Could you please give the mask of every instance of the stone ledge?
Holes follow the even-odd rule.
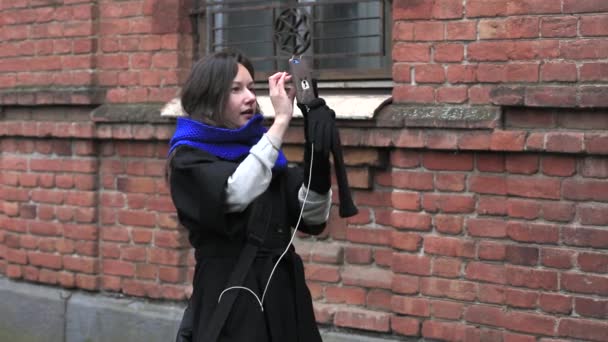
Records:
[[[418,106],[395,104],[387,106],[379,112],[375,120],[378,127],[409,127],[432,128],[468,128],[493,129],[499,126],[501,114],[500,107],[486,106]]]
[[[163,104],[159,103],[138,103],[136,104],[105,104],[95,109],[91,113],[91,119],[97,123],[171,123],[175,121],[174,117],[161,116],[161,111]]]
[[[593,154],[604,155],[608,154],[608,132],[586,132],[565,130],[553,131],[533,131],[520,129],[512,130],[481,130],[410,128],[406,129],[353,127],[347,126],[340,129],[341,143],[346,148],[408,148],[441,150],[515,152],[543,152],[577,154]],[[67,138],[77,138],[129,140],[170,140],[174,130],[174,124],[142,124],[111,122],[56,122],[16,121],[0,121],[0,137]],[[290,127],[284,141],[285,145],[302,145],[303,139],[302,127]]]
[[[0,105],[28,105],[33,106],[56,105],[82,105],[101,104],[105,99],[105,89],[93,87],[41,87],[39,88],[32,88],[12,89],[0,91]]]

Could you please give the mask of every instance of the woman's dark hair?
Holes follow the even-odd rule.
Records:
[[[233,81],[238,71],[238,64],[242,64],[247,69],[251,75],[252,79],[254,78],[254,69],[252,64],[243,54],[236,50],[226,50],[214,53],[196,62],[193,66],[189,76],[182,88],[181,97],[181,104],[185,112],[192,118],[214,126],[227,127],[227,123],[223,116],[224,110],[229,96]]]

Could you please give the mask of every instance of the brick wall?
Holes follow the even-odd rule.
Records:
[[[474,341],[604,341],[608,335],[608,99],[608,5],[599,0],[512,1],[498,0],[393,1],[394,102],[368,121],[340,121],[349,177],[360,214],[344,221],[333,209],[327,231],[315,239],[301,235],[295,246],[306,263],[306,274],[320,324],[385,336]],[[60,287],[167,300],[184,300],[190,292],[193,258],[183,230],[179,229],[163,178],[164,159],[173,122],[158,118],[158,102],[171,98],[190,60],[189,29],[173,21],[188,22],[187,2],[171,7],[168,1],[22,1],[0,1],[0,145],[0,273],[10,278]],[[290,160],[301,161],[302,125],[296,120],[288,135],[284,151]],[[90,27],[74,37],[68,35],[71,27]],[[91,64],[70,64],[74,57]],[[77,75],[90,75],[81,84]]]

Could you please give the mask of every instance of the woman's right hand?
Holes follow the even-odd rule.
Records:
[[[295,92],[295,87],[290,87],[288,92],[286,89],[286,83],[290,81],[292,76],[285,72],[278,72],[269,77],[268,81],[269,89],[269,96],[275,112],[275,121],[282,121],[289,123],[293,115]]]

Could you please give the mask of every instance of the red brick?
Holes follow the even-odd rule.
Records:
[[[560,202],[547,202],[541,204],[544,219],[549,221],[568,222],[572,221],[576,212],[576,208],[574,203]]]
[[[405,21],[396,21],[393,26],[392,32],[394,41],[414,41],[414,23]]]
[[[469,307],[466,309],[464,317],[467,322],[475,323],[493,326],[504,326],[507,314],[501,309],[497,307],[482,305],[475,305]]]
[[[414,66],[414,71],[415,79],[417,83],[441,83],[445,82],[445,72],[444,68],[440,65],[434,64],[423,64]]]
[[[548,133],[547,136],[546,147],[547,151],[556,152],[579,152],[583,150],[583,143],[584,135],[581,133]]]
[[[412,3],[408,1],[404,0],[396,0],[393,4],[393,20],[404,19],[431,19],[432,17],[433,3],[422,2],[416,3]]]
[[[365,228],[354,228],[348,227],[344,238],[349,241],[354,242],[370,244],[379,245],[390,245],[390,238],[391,230],[387,229],[381,229],[373,228],[375,229]]]
[[[466,279],[479,280],[493,283],[502,284],[506,283],[505,270],[504,266],[485,263],[479,262],[469,262],[466,268]]]
[[[135,274],[135,267],[133,263],[124,262],[116,260],[102,260],[102,269],[104,274],[121,276],[128,277],[133,277]]]
[[[543,266],[562,269],[569,269],[573,267],[573,263],[575,252],[571,250],[559,248],[543,248],[541,251],[541,262]]]
[[[478,27],[480,39],[507,39],[530,38],[534,38],[538,37],[539,31],[539,19],[535,17],[510,17],[512,18],[500,19],[483,19],[479,21],[479,25]]]
[[[442,194],[428,193],[423,195],[423,207],[428,212],[435,212],[440,211],[446,213],[470,213],[474,211],[475,201],[473,197],[469,195],[462,195]]]
[[[477,299],[481,302],[485,303],[498,304],[505,304],[505,286],[501,285],[485,284],[481,283],[483,284],[479,284],[479,287]]]
[[[536,342],[538,337],[530,335],[517,334],[509,332],[505,332],[503,335],[503,342]]]
[[[554,16],[541,18],[541,33],[542,37],[576,37],[578,28],[578,17],[572,16]]]
[[[502,220],[488,219],[472,219],[470,218],[466,220],[467,231],[471,236],[499,238],[507,236],[507,226],[506,221]]]
[[[608,46],[608,42],[600,38],[594,39],[567,40],[560,43],[560,54],[562,58],[571,59],[604,59],[608,54],[606,47]]]
[[[431,274],[431,258],[424,256],[409,254],[398,253],[394,253],[393,256],[391,268],[394,272],[410,274],[417,275],[427,275],[427,276]]]
[[[477,175],[471,175],[469,178],[469,190],[473,192],[487,194],[505,195],[507,192],[507,178],[503,176]]]
[[[487,42],[477,42],[468,44],[467,56],[469,61],[482,62],[503,62],[509,60],[508,54],[508,50],[510,50],[512,46],[512,42]]]
[[[595,153],[608,154],[608,136],[600,134],[585,134],[585,144],[586,150],[590,153]]]
[[[553,271],[538,270],[524,267],[507,266],[506,271],[506,275],[507,283],[511,285],[536,289],[556,290],[558,286],[558,280],[557,273]]]
[[[355,305],[361,305],[365,304],[366,292],[364,289],[355,287],[341,287],[329,286],[325,288],[325,297],[328,303],[341,303]]]
[[[398,316],[391,316],[391,329],[398,334],[409,336],[420,336],[420,320],[408,317]]]
[[[367,307],[374,309],[385,310],[391,310],[391,298],[393,297],[393,293],[389,291],[371,289],[369,292],[366,299]]]
[[[452,84],[461,83],[475,83],[477,80],[477,65],[463,65],[457,64],[455,65],[447,65],[447,81]]]
[[[567,245],[583,247],[608,248],[608,231],[603,230],[599,229],[594,229],[582,227],[562,227],[562,241]]]
[[[403,210],[420,210],[420,194],[416,192],[391,192],[391,203],[393,208]],[[359,205],[360,203],[358,200],[357,202]]]
[[[397,62],[430,62],[430,55],[431,45],[427,43],[403,43],[399,42],[394,45],[392,52],[393,60]]]
[[[455,150],[458,143],[458,137],[453,134],[445,134],[444,132],[438,131],[436,132],[430,131],[425,134],[426,136],[426,145],[429,149],[438,150]],[[438,97],[436,101],[440,101]]]
[[[550,155],[546,155],[542,157],[542,170],[545,175],[554,176],[570,176],[576,173],[576,158],[567,156]]]
[[[539,296],[537,292],[520,290],[511,288],[507,288],[505,291],[505,301],[507,305],[518,308],[531,309],[535,308]]]
[[[387,224],[399,229],[406,229],[411,230],[426,231],[431,229],[431,224],[432,218],[429,214],[423,213],[415,213],[407,212],[394,211],[390,212],[377,212],[376,221],[382,224]]]
[[[395,248],[400,250],[413,251],[417,251],[421,246],[422,238],[419,234],[413,233],[405,233],[393,231],[391,235],[391,246]]]
[[[397,149],[391,153],[390,159],[391,161],[391,165],[401,168],[414,168],[420,166],[420,153],[403,149]]]
[[[570,314],[572,310],[572,298],[564,295],[551,293],[542,293],[539,298],[539,307],[544,311],[548,313]]]
[[[469,328],[467,325],[460,323],[443,322],[439,321],[426,320],[423,324],[422,329],[422,336],[426,338],[443,340],[458,341],[466,341],[467,331]]]
[[[514,198],[510,198],[507,202],[507,213],[510,217],[527,219],[529,220],[539,218],[541,209],[541,204],[536,201],[532,200],[527,200]]]
[[[484,172],[504,172],[506,163],[504,154],[500,154],[496,153],[492,154],[480,153],[476,155],[477,157],[476,162],[478,170]]]
[[[558,328],[558,335],[562,337],[568,337],[587,340],[598,341],[604,341],[606,336],[608,336],[608,324],[605,322],[601,322],[589,320],[570,318],[565,318],[560,320]]]
[[[430,170],[462,171],[470,171],[473,167],[473,155],[466,153],[456,153],[434,152],[428,152],[423,154],[423,166]]]
[[[539,14],[552,14],[561,13],[561,7],[559,3],[552,2],[548,2],[541,0],[527,0],[507,5],[507,14],[512,15]]]
[[[433,174],[428,172],[397,171],[394,171],[391,175],[392,180],[391,184],[386,185],[392,185],[397,188],[416,190],[433,190]]]
[[[462,216],[448,215],[434,215],[434,221],[435,229],[439,232],[447,234],[459,234],[462,230],[464,220]]]
[[[557,243],[559,240],[559,227],[551,225],[536,223],[509,222],[507,226],[507,235],[515,241],[524,242],[547,243]]]
[[[487,241],[480,241],[478,247],[478,258],[481,260],[493,260],[498,261],[505,260],[507,253],[507,246],[503,244],[495,242]]]
[[[556,324],[556,320],[554,317],[537,314],[522,312],[511,311],[506,315],[505,324],[506,329],[527,333],[547,335],[551,336],[554,335]]]
[[[581,81],[604,81],[608,80],[608,63],[584,63],[580,68],[580,75]]]
[[[468,241],[457,238],[445,237],[426,235],[424,239],[424,249],[426,253],[457,257],[473,258],[475,254],[475,245],[473,241]]]
[[[581,35],[586,36],[604,36],[608,35],[608,15],[597,15],[585,16],[581,17],[580,29]]]
[[[98,260],[91,258],[85,258],[81,256],[69,256],[65,255],[67,256],[63,256],[63,268],[67,270],[78,272],[87,273],[96,273],[98,269]]]
[[[391,287],[393,273],[391,271],[377,268],[370,268],[362,266],[348,266],[342,270],[341,275],[342,281],[344,285],[359,286],[373,288],[390,289]]]
[[[507,179],[507,194],[524,197],[533,198],[556,199],[560,199],[560,192],[561,180],[553,178],[520,177],[511,177]]]
[[[445,297],[458,300],[471,301],[476,297],[477,289],[477,284],[473,282],[457,280],[451,280],[434,277],[425,277],[420,279],[420,292],[424,295],[443,298]]]
[[[604,319],[608,317],[608,300],[600,300],[592,298],[580,298],[575,298],[575,309],[578,314],[582,316],[595,318]]]
[[[346,261],[350,264],[370,264],[372,260],[372,252],[371,248],[367,247],[351,246],[347,246],[345,249],[345,257]]]
[[[564,198],[569,199],[583,201],[601,201],[605,202],[608,201],[608,182],[597,180],[587,180],[565,179],[562,184],[562,191]]]
[[[412,67],[408,64],[399,63],[395,63],[394,65],[393,63],[393,81],[398,82],[408,83],[412,81],[411,78],[411,71]],[[402,27],[401,23],[396,23],[395,26],[396,27],[392,30],[397,30],[397,27]],[[397,37],[394,38],[398,39]]]
[[[536,173],[538,171],[539,159],[538,155],[530,154],[510,154],[506,156],[506,170],[511,173],[532,174]]]
[[[579,253],[577,261],[578,261],[579,268],[583,271],[587,272],[604,273],[608,273],[608,255],[600,253],[593,253],[586,252],[582,253]]]
[[[608,277],[604,277],[584,274],[570,273],[562,273],[560,278],[562,287],[564,289],[573,292],[595,294],[605,296],[608,292]]]
[[[476,21],[448,21],[446,24],[446,40],[476,40]]]
[[[361,329],[373,331],[388,332],[390,328],[390,314],[386,313],[377,312],[369,310],[354,309],[348,308],[350,309],[338,309],[335,314],[334,321],[335,326]]]
[[[582,160],[581,172],[584,177],[603,178],[608,178],[608,159],[604,158],[587,157]]]
[[[539,253],[538,248],[534,247],[513,245],[506,245],[506,255],[505,260],[513,264],[520,265],[533,266],[538,264],[539,257]]]
[[[403,294],[414,294],[418,293],[419,289],[419,278],[414,276],[398,274],[395,274],[392,279],[391,290],[396,293]]]
[[[522,151],[524,148],[526,133],[525,132],[511,131],[494,131],[491,141],[491,150],[506,151]]]
[[[401,103],[434,103],[434,89],[429,86],[416,86],[400,85],[396,85],[393,89],[393,97],[396,102]]]
[[[576,64],[572,63],[546,63],[541,66],[540,74],[542,82],[577,82],[577,68]]]
[[[578,207],[578,216],[579,214],[581,224],[588,225],[594,225],[605,226],[608,222],[608,206],[604,206],[592,204],[590,205],[582,205]]]
[[[391,303],[391,308],[394,312],[408,315],[413,316],[430,317],[430,304],[428,299],[422,298],[417,298],[398,296],[393,296]]]
[[[432,263],[432,267],[433,271],[432,274],[437,276],[449,278],[456,278],[460,276],[461,270],[462,261],[458,259],[454,258],[435,258]]]
[[[434,48],[435,48],[434,60],[437,62],[461,62],[464,57],[464,47],[462,44],[450,43],[445,44],[436,44]]]

